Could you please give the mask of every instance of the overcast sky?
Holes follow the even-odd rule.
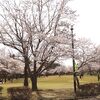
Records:
[[[77,17],[77,23],[75,23],[76,25],[74,27],[74,32],[76,35],[77,36],[82,37],[86,37],[92,39],[90,40],[97,44],[100,44],[100,0],[74,0],[69,3],[71,8],[74,10],[77,10],[77,14],[79,14],[79,17]]]
[[[73,1],[69,2],[69,6],[74,10],[77,10],[77,14],[79,15],[77,18],[77,22],[75,24],[74,29],[74,33],[75,33],[77,37],[83,37],[88,38],[93,42],[98,45],[100,44],[100,0],[71,0]],[[67,65],[72,66],[72,59],[68,59],[70,60],[64,61],[64,65],[69,66]]]

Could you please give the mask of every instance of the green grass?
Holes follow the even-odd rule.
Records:
[[[66,75],[62,76],[58,77],[60,76],[50,76],[46,77],[42,76],[43,77],[38,78],[38,87],[41,91],[41,89],[44,90],[52,89],[53,90],[67,90],[67,93],[69,93],[73,91],[73,76],[71,75],[67,75],[65,76]],[[7,88],[12,87],[24,86],[23,85],[23,79],[17,79],[19,80],[14,80],[13,83],[9,82],[8,82],[4,84],[0,85],[1,86],[4,88],[3,91],[3,96],[7,96]],[[80,84],[93,83],[99,82],[97,80],[97,76],[92,76],[86,75],[81,79],[80,80]],[[32,82],[30,80],[29,80],[29,82]],[[31,83],[30,83],[30,87],[31,87]]]
[[[52,76],[46,77],[42,77],[38,79],[38,87],[42,89],[60,89],[65,88],[63,89],[73,88],[73,76],[71,75],[67,75],[65,76],[66,75],[62,76],[58,77],[60,76]],[[81,85],[82,84],[93,83],[97,83],[98,82],[97,77],[98,76],[92,76],[86,75],[81,79],[79,79]]]
[[[88,75],[84,76],[81,80],[80,78],[80,84],[84,84],[91,83],[97,83],[98,81],[97,76],[93,76]]]
[[[72,82],[73,84],[72,77],[73,76],[59,76],[61,77],[57,76],[51,76],[47,77],[43,77],[38,79],[38,87],[41,89],[59,89],[66,88],[64,89],[71,88],[73,87]]]

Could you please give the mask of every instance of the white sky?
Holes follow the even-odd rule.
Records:
[[[74,29],[74,33],[75,33],[77,37],[84,37],[88,38],[93,42],[98,45],[99,43],[100,45],[100,0],[73,0],[69,2],[69,6],[74,10],[77,10],[77,14],[79,15],[77,18],[77,22],[75,24]],[[65,59],[64,64],[64,65],[68,67],[68,66],[72,66],[72,59],[68,59],[67,62]]]
[[[76,35],[77,36],[82,37],[86,37],[92,39],[90,40],[97,44],[100,44],[100,0],[73,0],[69,2],[70,7],[74,10],[77,10],[77,12],[79,15],[79,17],[77,17],[77,21],[78,20],[74,28],[74,32]]]

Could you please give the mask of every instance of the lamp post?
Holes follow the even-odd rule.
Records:
[[[72,47],[72,57],[73,69],[73,78],[74,90],[75,96],[76,94],[76,79],[75,66],[75,61],[74,48],[74,36],[73,31],[73,27],[72,25],[70,31],[71,29],[71,39],[72,45],[71,43]]]

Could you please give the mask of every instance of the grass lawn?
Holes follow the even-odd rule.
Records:
[[[66,75],[62,76],[58,77],[60,76],[52,76],[46,77],[42,77],[38,79],[38,85],[39,89],[62,89],[62,88],[66,89],[71,88],[72,90],[73,86],[73,76],[71,75],[67,75],[65,76]],[[97,83],[98,82],[97,77],[98,76],[92,76],[86,75],[81,79],[79,79],[80,83],[80,84],[93,83]]]
[[[44,96],[49,94],[45,94],[48,93],[51,94],[48,96],[53,96],[55,91],[55,96],[58,92],[58,96],[59,95],[63,94],[62,95],[65,93],[65,95],[70,96],[72,95],[73,91],[73,76],[71,75],[67,75],[65,76],[66,75],[62,76],[58,77],[60,76],[50,76],[46,77],[42,76],[43,77],[38,78],[38,88],[41,90],[45,90],[46,92],[44,93],[43,91],[40,93]],[[23,85],[23,79],[18,79],[20,80],[14,80],[13,83],[9,82],[5,83],[6,84],[1,84],[0,87],[1,85],[4,89],[3,90],[3,94],[1,95],[6,96],[7,96],[7,88],[12,87],[24,86]],[[93,83],[99,82],[97,80],[97,76],[92,76],[86,75],[81,79],[80,80],[80,84]],[[30,86],[31,88],[31,84],[30,82]],[[59,92],[56,91],[61,91]]]

